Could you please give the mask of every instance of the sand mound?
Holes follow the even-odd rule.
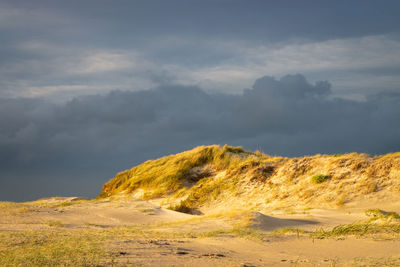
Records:
[[[365,154],[319,155],[294,158],[272,157],[259,152],[252,153],[244,150],[240,147],[220,146],[215,145],[198,147],[192,150],[154,160],[148,161],[129,170],[119,173],[103,186],[103,191],[99,197],[112,199],[117,196],[123,195],[127,197],[133,196],[152,201],[165,207],[181,212],[203,214],[215,209],[243,208],[256,210],[282,208],[336,208],[362,201],[366,203],[394,203],[400,201],[400,153],[396,153],[373,157]]]

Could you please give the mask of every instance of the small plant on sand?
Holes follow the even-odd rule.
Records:
[[[351,235],[356,236],[381,236],[388,235],[392,237],[394,236],[398,236],[400,232],[400,222],[399,224],[400,215],[395,212],[386,212],[382,210],[378,209],[369,209],[364,212],[370,219],[366,221],[361,221],[348,224],[339,225],[329,230],[320,229],[315,231],[309,232],[312,237],[319,238],[326,238],[342,236],[347,236]]]
[[[306,233],[306,231],[302,229],[298,228],[289,227],[285,227],[273,231],[272,233],[275,235],[281,235],[292,234],[296,234],[298,237],[301,233],[302,234]]]
[[[394,212],[386,212],[382,210],[378,209],[369,209],[365,211],[366,216],[371,217],[371,220],[384,219],[389,220],[393,219],[398,220],[400,219],[400,215],[398,213]]]
[[[61,221],[55,220],[49,220],[51,221],[47,221],[46,224],[51,227],[61,227],[65,226]]]
[[[311,182],[315,184],[319,184],[324,182],[328,180],[330,177],[326,175],[320,174],[316,175],[315,175],[311,177]]]
[[[397,224],[387,223],[383,224],[379,224],[371,222],[356,222],[351,224],[339,225],[329,230],[320,229],[316,231],[310,233],[311,236],[317,238],[325,238],[341,236],[347,236],[351,235],[356,236],[368,236],[388,234],[392,236],[394,235],[398,235],[400,230],[400,224],[396,223]]]
[[[225,145],[223,148],[224,149],[228,152],[236,154],[245,153],[245,149],[244,151],[243,147],[239,146],[240,147],[233,147]]]
[[[339,196],[335,201],[336,206],[341,207],[343,207],[347,200],[346,201],[346,196],[343,194]]]
[[[193,209],[187,206],[188,205],[184,202],[186,201],[181,201],[181,203],[177,205],[172,205],[167,208],[174,211],[182,212],[183,213],[187,213],[189,214],[193,212]]]

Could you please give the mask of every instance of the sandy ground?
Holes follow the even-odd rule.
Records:
[[[122,201],[84,201],[73,198],[57,198],[38,201],[28,205],[26,209],[20,210],[2,211],[0,218],[0,231],[13,232],[28,230],[47,230],[55,228],[48,222],[59,222],[63,227],[56,227],[57,231],[77,231],[81,229],[118,229],[122,227],[135,227],[142,230],[152,229],[162,234],[145,234],[110,240],[105,244],[109,255],[114,257],[113,264],[119,266],[272,266],[380,266],[384,265],[399,266],[400,262],[400,238],[396,237],[381,239],[369,237],[358,238],[351,236],[322,239],[316,239],[306,235],[286,234],[278,234],[274,231],[287,227],[292,227],[309,230],[332,227],[341,224],[346,224],[366,219],[363,207],[332,210],[315,209],[296,211],[286,211],[282,210],[251,212],[251,227],[262,231],[265,235],[263,239],[254,239],[244,236],[240,237],[232,233],[211,234],[200,237],[195,235],[182,237],[180,233],[199,233],[231,229],[234,224],[242,221],[241,213],[225,215],[221,214],[214,216],[198,216],[175,212],[145,201],[133,199]],[[394,209],[400,206],[395,203],[388,203],[387,207]],[[176,237],[172,233],[177,233]]]

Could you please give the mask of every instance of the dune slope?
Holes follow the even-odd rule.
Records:
[[[196,147],[192,150],[154,160],[150,160],[129,170],[121,172],[103,186],[103,191],[98,198],[121,198],[132,196],[152,201],[174,210],[190,213],[204,213],[214,210],[230,208],[253,209],[259,210],[290,207],[303,208],[337,208],[346,205],[359,205],[374,206],[374,203],[391,202],[397,202],[400,198],[400,153],[395,153],[378,156],[372,156],[354,153],[341,155],[319,155],[291,158],[269,156],[263,153],[246,151],[239,147],[213,145]]]

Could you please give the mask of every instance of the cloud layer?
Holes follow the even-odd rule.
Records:
[[[104,93],[114,90],[132,91],[170,84],[196,85],[208,91],[238,93],[258,77],[265,74],[277,76],[300,72],[313,81],[327,79],[335,83],[335,94],[355,99],[377,90],[398,89],[400,62],[400,18],[396,12],[400,7],[400,1],[386,0],[384,4],[373,0],[333,1],[304,0],[300,3],[289,1],[254,1],[250,3],[234,0],[211,1],[205,0],[189,3],[183,0],[172,0],[167,2],[159,0],[137,1],[115,0],[112,5],[107,0],[63,1],[38,0],[34,2],[27,0],[3,0],[0,4],[0,97],[45,97],[62,102],[78,95]]]
[[[64,101],[83,94],[105,93],[116,89],[126,91],[151,88],[168,84],[196,85],[208,91],[232,93],[238,93],[255,79],[266,73],[278,76],[301,71],[315,80],[325,77],[335,82],[336,94],[350,98],[359,98],[367,93],[398,89],[400,60],[400,41],[394,36],[384,35],[323,41],[291,42],[279,44],[265,44],[259,45],[249,42],[231,42],[223,40],[188,38],[159,38],[146,48],[133,47],[128,49],[92,48],[35,40],[21,42],[11,48],[5,48],[4,57],[0,66],[0,97],[44,97],[59,101]]]
[[[333,97],[330,82],[322,81],[310,84],[303,75],[287,75],[278,80],[268,76],[257,79],[251,89],[244,90],[242,94],[208,93],[195,86],[170,85],[143,91],[115,91],[102,95],[81,96],[62,104],[56,104],[37,98],[0,99],[0,196],[4,199],[24,199],[57,194],[79,194],[93,196],[99,191],[101,184],[116,172],[130,167],[143,161],[203,144],[223,144],[242,145],[249,149],[260,149],[269,154],[292,156],[319,153],[341,153],[350,152],[385,153],[400,150],[400,123],[400,94],[395,91],[370,95],[364,102]]]

